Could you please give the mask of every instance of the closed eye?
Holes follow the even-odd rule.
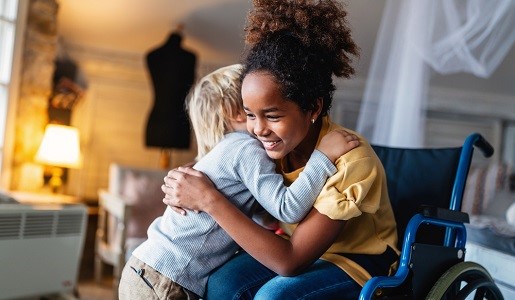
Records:
[[[266,118],[271,121],[277,121],[283,116],[277,115],[266,115]]]

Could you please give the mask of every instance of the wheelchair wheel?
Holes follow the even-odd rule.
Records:
[[[485,268],[478,264],[473,262],[461,262],[448,269],[439,279],[432,288],[426,298],[432,300],[449,299],[465,299],[475,291],[474,299],[504,299],[499,289],[495,284],[490,275]]]

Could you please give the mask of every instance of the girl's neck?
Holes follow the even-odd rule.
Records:
[[[283,167],[287,173],[303,167],[306,165],[317,144],[322,124],[321,119],[312,125],[303,141],[292,151],[285,157],[285,164]]]

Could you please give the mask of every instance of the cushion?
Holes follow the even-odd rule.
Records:
[[[484,186],[483,184],[486,172],[486,169],[482,168],[478,168],[470,170],[466,186],[464,193],[462,204],[462,211],[467,213],[471,215],[476,215],[480,214],[482,203],[482,199],[484,192]]]
[[[515,192],[511,192],[506,190],[502,190],[494,194],[494,195],[483,212],[484,215],[490,216],[502,219],[505,219],[508,210],[515,202]]]
[[[137,167],[117,164],[111,164],[109,172],[109,192],[120,195],[128,204],[133,205],[131,212],[131,217],[128,223],[127,234],[127,238],[147,238],[146,232],[152,221],[163,214],[166,207],[162,200],[164,195],[160,188],[163,183],[163,179],[166,175],[168,171],[164,170]]]
[[[146,172],[127,171],[123,183],[123,188],[121,192],[122,197],[126,200],[128,204],[132,205],[130,218],[128,222],[127,235],[128,238],[146,238],[147,236],[146,232],[149,226],[155,219],[163,214],[166,207],[162,200],[164,196],[163,192],[161,190],[164,176],[158,179],[149,175],[148,177]]]
[[[496,198],[496,194],[503,190],[507,189],[508,179],[508,175],[510,172],[510,167],[502,163],[494,163],[485,168],[486,167],[476,168],[471,168],[467,180],[467,184],[464,193],[462,205],[462,211],[469,213],[471,215],[482,215],[492,203],[492,201]]]

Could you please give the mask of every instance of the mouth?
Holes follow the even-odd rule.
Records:
[[[273,150],[276,146],[276,145],[280,143],[280,141],[265,141],[261,140],[261,141],[263,145],[266,150]]]

